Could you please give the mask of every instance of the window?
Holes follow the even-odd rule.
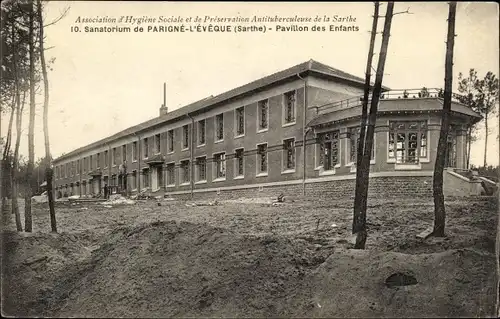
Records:
[[[324,133],[319,136],[319,142],[320,146],[319,151],[319,165],[322,166],[325,171],[332,170],[339,162],[339,131],[334,131],[330,132]]]
[[[174,152],[174,130],[169,130],[168,133],[167,143],[168,145],[168,152]]]
[[[137,171],[133,171],[132,174],[132,189],[137,189],[137,184],[138,186],[137,179]]]
[[[147,158],[149,157],[149,143],[148,138],[144,138],[143,141],[143,146],[144,156],[142,157]]]
[[[267,99],[258,102],[258,129],[259,131],[268,129],[268,120],[269,110],[268,105],[268,101]]]
[[[216,123],[216,141],[224,140],[223,139],[224,135],[223,114],[222,112],[221,114],[217,115],[215,119]]]
[[[190,181],[190,169],[189,160],[185,160],[180,162],[180,170],[181,174],[180,179],[181,179],[181,183],[189,183]]]
[[[360,135],[360,127],[352,127],[348,129],[349,139],[349,162],[352,163],[356,163],[357,161],[357,154],[358,146]],[[375,144],[373,142],[372,146],[371,159],[372,161],[374,158],[375,148]]]
[[[160,153],[161,149],[161,141],[160,134],[156,134],[154,138],[155,140],[155,154],[156,154]]]
[[[449,130],[447,144],[447,152],[445,158],[445,167],[456,167],[457,153],[457,127],[453,125],[450,125]]]
[[[117,163],[117,150],[118,149],[114,148],[112,150],[112,161],[114,167]]]
[[[100,168],[100,153],[97,153],[96,156],[96,168]]]
[[[189,129],[188,125],[184,125],[182,129],[183,129],[183,149],[188,149],[189,147]]]
[[[108,159],[108,152],[107,149],[104,153],[104,167],[108,167],[109,164]]]
[[[236,130],[236,136],[239,136],[244,135],[245,131],[244,109],[244,108],[245,107],[240,107],[235,110]]]
[[[132,145],[132,159],[133,161],[137,161],[137,143],[135,140]]]
[[[69,164],[68,162],[65,166],[65,177],[68,177],[69,173]]]
[[[399,164],[418,164],[421,158],[427,158],[427,125],[425,121],[391,121],[389,124],[389,144],[388,157],[391,159],[395,159],[395,162]]]
[[[206,123],[204,119],[198,122],[198,145],[204,145],[205,143],[205,137]]]
[[[80,172],[80,160],[77,160],[76,163],[77,168],[76,169],[76,174],[78,175]]]
[[[235,176],[243,176],[244,174],[244,149],[242,148],[235,150]]]
[[[167,165],[167,185],[175,185],[175,164],[173,163],[171,163]]]
[[[93,168],[93,163],[92,159],[93,161],[92,155],[90,155],[89,160],[89,170],[90,172]]]
[[[217,179],[221,178],[225,178],[226,174],[225,155],[225,153],[217,153],[219,154],[214,154],[215,174],[215,178]]]
[[[283,141],[283,146],[284,166],[284,170],[294,170],[295,168],[295,140],[296,139],[292,138],[291,139],[287,139]]]
[[[296,96],[295,91],[291,91],[284,94],[285,103],[284,108],[284,123],[286,124],[295,122],[295,94]]]
[[[125,163],[126,159],[126,145],[123,145],[122,148],[122,153],[121,160],[122,158],[122,163]]]
[[[87,165],[88,161],[88,159],[86,156],[83,160],[83,172],[85,173],[87,169],[88,165],[87,167],[88,163]]]
[[[267,173],[268,168],[267,161],[267,144],[261,144],[257,146],[257,164],[258,174]]]
[[[142,171],[143,173],[143,177],[142,179],[143,183],[143,187],[145,188],[149,188],[149,179],[150,175],[149,173],[149,169],[147,168]]]
[[[196,165],[197,181],[205,181],[207,180],[206,175],[206,157],[198,157],[196,160]]]

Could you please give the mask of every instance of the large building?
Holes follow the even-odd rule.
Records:
[[[54,160],[56,192],[58,196],[100,194],[105,184],[113,190],[130,194],[146,192],[150,195],[195,196],[209,195],[242,196],[259,196],[270,193],[342,196],[354,193],[355,162],[364,80],[316,61],[310,60],[221,94],[201,100],[170,112],[164,104],[160,109],[158,117],[127,129],[66,154]],[[371,168],[370,195],[398,194],[429,195],[440,129],[440,115],[443,105],[441,92],[423,89],[395,91],[384,88],[377,119]],[[456,169],[466,169],[466,133],[468,126],[480,120],[480,116],[465,105],[453,101],[447,166]]]

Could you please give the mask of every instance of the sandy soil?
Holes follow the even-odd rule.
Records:
[[[479,198],[447,202],[447,236],[441,239],[433,238],[423,241],[416,238],[417,234],[433,224],[433,203],[425,200],[370,201],[368,216],[369,236],[366,251],[352,250],[349,241],[353,201],[335,201],[299,200],[272,206],[270,199],[219,202],[211,207],[212,202],[140,201],[133,205],[72,204],[67,202],[57,204],[58,234],[51,234],[46,204],[34,205],[34,234],[15,233],[11,222],[3,233],[2,265],[3,273],[3,314],[19,316],[152,317],[392,317],[403,316],[444,317],[492,317],[495,300],[495,245],[497,210],[495,199]],[[387,288],[385,283],[386,278],[398,271],[415,277],[417,284]]]

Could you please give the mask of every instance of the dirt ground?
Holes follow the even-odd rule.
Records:
[[[349,241],[352,215],[352,201],[297,200],[273,206],[267,198],[220,202],[210,207],[209,202],[141,200],[132,205],[72,204],[68,202],[56,203],[59,234],[51,234],[47,204],[35,204],[34,209],[34,233],[15,233],[12,221],[2,235],[2,315],[15,316],[98,317],[493,317],[496,298],[495,241],[498,215],[497,200],[492,197],[447,201],[447,237],[421,240],[415,236],[433,224],[433,200],[373,200],[369,201],[367,251],[353,250]],[[394,273],[403,273],[411,277],[411,285],[387,287],[386,279]]]

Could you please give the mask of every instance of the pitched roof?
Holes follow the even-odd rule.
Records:
[[[211,96],[201,100],[172,111],[164,115],[144,122],[121,131],[115,134],[82,147],[61,156],[53,161],[56,162],[70,157],[79,153],[110,142],[119,138],[139,133],[149,128],[177,120],[182,117],[188,114],[195,114],[212,108],[223,102],[238,98],[262,89],[266,87],[297,76],[297,74],[304,75],[309,73],[329,78],[346,82],[352,85],[362,87],[364,84],[364,79],[350,74],[311,59],[310,60],[264,77],[215,96]],[[383,87],[384,91],[389,88]]]
[[[380,102],[377,113],[406,112],[437,112],[442,110],[443,106],[442,107],[443,100],[440,98],[417,98],[413,99],[388,99],[380,100]],[[309,122],[308,126],[316,126],[343,121],[361,116],[361,106],[357,106],[320,114]],[[460,103],[452,102],[451,110],[454,112],[466,115],[472,117],[476,120],[480,120],[481,116],[472,110],[467,106]]]

